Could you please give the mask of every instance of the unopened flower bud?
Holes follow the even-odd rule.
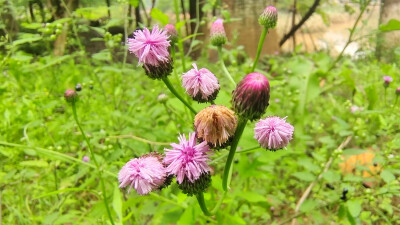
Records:
[[[384,83],[385,84],[383,84],[386,89],[393,80],[393,78],[389,76],[385,76],[383,77]]]
[[[69,103],[75,103],[78,99],[78,95],[76,91],[71,89],[69,89],[65,91],[64,96],[65,100]]]
[[[258,23],[268,29],[270,28],[274,28],[276,26],[278,17],[277,13],[277,9],[273,6],[269,6],[265,8],[263,12],[260,16],[258,21],[260,22]]]
[[[258,73],[250,73],[241,80],[238,84],[236,88],[233,92],[232,101],[232,105],[235,112],[240,116],[247,119],[251,120],[255,120],[260,118],[265,112],[269,104],[270,92],[270,87],[268,79],[262,74]]]
[[[399,96],[400,94],[400,87],[397,87],[396,90],[396,95]]]
[[[226,43],[227,41],[227,39],[223,24],[223,20],[222,19],[218,19],[212,24],[210,32],[210,40],[212,45],[216,46],[220,46]]]
[[[91,159],[87,156],[84,156],[82,159],[83,162],[89,162],[90,160]]]
[[[178,34],[177,30],[176,30],[174,25],[168,24],[164,26],[164,28],[169,36],[169,41],[170,39],[171,43],[176,43],[178,40]]]
[[[157,100],[158,101],[163,104],[164,103],[167,101],[168,97],[165,93],[162,93],[158,95]]]

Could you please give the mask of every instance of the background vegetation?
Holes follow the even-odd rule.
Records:
[[[184,18],[180,1],[111,1],[92,1],[54,0],[48,1],[0,0],[1,21],[0,28],[0,116],[0,223],[7,224],[109,224],[93,162],[83,162],[82,158],[89,155],[86,144],[73,119],[72,109],[63,99],[64,91],[81,83],[80,99],[77,108],[82,125],[89,136],[106,181],[106,193],[116,224],[327,224],[400,224],[399,152],[400,148],[398,88],[400,85],[400,48],[384,48],[377,59],[375,51],[362,51],[356,58],[342,54],[333,56],[326,50],[309,53],[302,51],[302,45],[297,45],[293,51],[263,56],[256,71],[264,73],[271,82],[271,102],[266,114],[284,117],[295,126],[295,137],[287,149],[275,152],[260,149],[253,137],[254,122],[248,125],[239,144],[242,151],[236,155],[231,188],[216,216],[207,217],[202,214],[195,198],[184,195],[175,184],[161,192],[142,197],[134,193],[128,194],[118,188],[117,173],[128,160],[148,152],[161,150],[177,140],[177,134],[192,132],[193,116],[166,88],[162,82],[149,79],[132,55],[128,55],[124,40],[135,28],[152,24],[176,23],[181,36],[179,50],[184,49],[186,66],[182,64],[181,50],[175,64],[176,75],[171,75],[172,84],[184,95],[179,76],[194,62],[214,72],[220,81],[221,87],[216,103],[230,106],[232,86],[224,76],[219,65],[210,60],[209,53],[215,51],[203,37],[209,36],[204,26],[217,15],[231,21],[227,5],[220,1],[205,1],[194,5],[197,10],[191,18],[192,1],[184,2],[186,13]],[[250,70],[253,61],[232,35],[229,50],[224,48],[225,62],[237,82]],[[228,150],[221,150],[214,153],[212,164],[215,176],[205,197],[210,208],[222,196],[221,175]],[[399,29],[399,20],[393,20],[376,28],[366,39],[373,47],[383,33]],[[357,14],[376,2],[357,1],[336,6]],[[349,43],[356,38],[362,24],[369,22],[359,20],[350,31]],[[312,6],[313,0],[295,4],[303,16]],[[284,11],[293,6],[292,1],[279,1],[278,10]],[[321,1],[316,11],[322,15],[332,3]],[[385,74],[395,80],[385,89],[382,78]],[[208,105],[192,102],[193,107],[198,111]],[[176,21],[175,13],[181,16],[180,22]],[[160,94],[166,94],[167,98],[159,98]]]

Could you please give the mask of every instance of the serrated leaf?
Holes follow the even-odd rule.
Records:
[[[361,212],[362,209],[361,204],[362,202],[359,200],[350,200],[346,202],[348,209],[348,210],[350,213],[352,217],[358,217]]]
[[[254,192],[240,192],[236,195],[250,202],[267,202],[267,198],[264,196]]]
[[[391,172],[388,170],[383,170],[380,174],[381,178],[386,182],[384,183],[389,183],[396,179],[392,172]]]
[[[291,175],[301,180],[306,181],[314,181],[316,177],[312,173],[308,172],[298,172],[294,173]]]

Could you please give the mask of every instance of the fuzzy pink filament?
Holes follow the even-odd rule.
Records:
[[[168,174],[176,175],[176,179],[178,183],[182,183],[185,177],[192,183],[199,178],[201,174],[206,173],[210,171],[207,161],[209,161],[209,154],[210,150],[209,147],[205,141],[199,144],[196,143],[196,137],[195,133],[189,133],[189,139],[187,140],[185,135],[178,136],[179,144],[173,143],[171,145],[172,149],[165,149],[165,154],[164,163],[168,165],[166,169]]]
[[[271,150],[275,150],[285,148],[293,137],[294,127],[290,124],[286,122],[286,117],[282,119],[283,118],[272,116],[274,117],[269,117],[265,119],[261,119],[255,126],[255,138],[263,148],[266,148]]]

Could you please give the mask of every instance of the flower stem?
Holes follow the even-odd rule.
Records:
[[[173,43],[171,46],[171,53],[173,62],[177,61],[176,60],[176,57],[175,46]],[[176,79],[178,82],[179,84],[180,82],[180,80],[178,76],[176,68],[174,66],[173,72],[174,70],[174,75]]]
[[[235,85],[233,86],[236,86],[236,82],[233,79],[226,67],[223,59],[222,48],[221,44],[219,47],[218,45],[218,55],[222,68],[224,72],[224,73],[229,80]]]
[[[91,155],[91,159],[93,159],[93,161],[96,167],[98,174],[101,186],[103,197],[103,199],[108,216],[110,221],[112,225],[114,225],[114,223],[108,203],[106,193],[104,182],[102,175],[102,171],[101,171],[98,163],[96,159],[91,145],[84,131],[79,122],[76,110],[76,106],[74,101],[72,104],[72,108],[75,121],[78,126],[81,133],[88,147],[89,151]]]
[[[238,126],[237,126],[231,146],[227,160],[225,165],[223,177],[223,190],[226,191],[228,190],[229,182],[231,174],[230,171],[231,167],[238,144],[241,136],[243,132],[247,122],[247,119],[241,118],[239,118]]]
[[[206,216],[210,216],[212,215],[208,210],[205,203],[204,198],[203,192],[201,192],[197,194],[196,197],[200,206],[201,209]]]
[[[385,107],[387,104],[386,98],[387,94],[387,89],[385,86],[384,93],[384,101]]]
[[[179,94],[172,85],[168,78],[169,77],[166,77],[162,78],[163,81],[171,92],[188,108],[192,113],[197,114],[196,110],[194,109],[193,108],[190,104],[186,102],[182,96],[180,95]]]
[[[259,59],[262,49],[265,38],[268,32],[268,28],[266,28],[264,27],[261,34],[260,39],[258,44],[257,53],[255,60],[252,67],[251,72],[254,72],[255,69]]]
[[[180,28],[176,31],[178,31],[178,36],[180,40],[178,42],[178,47],[181,54],[181,59],[182,63],[183,71],[186,71],[185,58],[183,43],[181,40],[182,35],[181,34],[181,28]],[[176,23],[178,24],[180,21],[180,12],[179,7],[178,0],[174,0],[174,7],[176,18]]]

